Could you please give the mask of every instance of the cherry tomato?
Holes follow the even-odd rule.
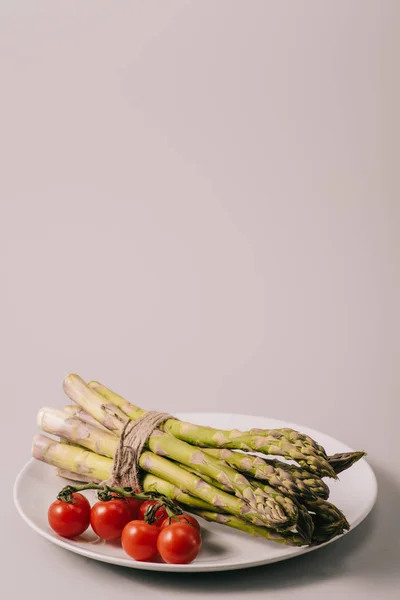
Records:
[[[159,553],[165,562],[175,564],[187,564],[191,562],[197,557],[202,545],[201,536],[198,530],[193,526],[182,522],[178,522],[162,529],[157,541],[157,548]]]
[[[86,497],[79,493],[72,493],[72,502],[68,502],[57,500],[51,504],[48,510],[48,521],[50,526],[58,535],[69,538],[77,536],[81,534],[88,528],[90,521],[90,504]]]
[[[140,508],[143,502],[144,501],[134,498],[127,498],[127,502],[129,507],[130,507],[131,513],[131,519],[134,520],[138,519],[139,511]]]
[[[109,541],[117,539],[120,537],[123,529],[128,522],[132,520],[131,515],[131,510],[128,504],[124,499],[116,499],[98,502],[92,507],[90,517],[90,522],[93,529],[98,536]]]
[[[124,501],[127,503],[131,510],[131,519],[133,520],[138,519],[139,508],[143,502],[143,500],[138,499],[134,498],[124,497]],[[112,491],[111,495],[118,498],[122,497],[118,494]]]
[[[168,514],[164,506],[160,506],[155,512],[155,516],[156,520],[151,524],[161,527],[163,521],[167,518]],[[145,521],[145,515],[148,508],[159,503],[154,500],[145,500],[139,508],[138,518]]]
[[[151,525],[142,520],[135,520],[128,523],[123,530],[121,540],[122,546],[127,554],[131,557],[139,561],[146,561],[154,558],[157,554],[157,540],[160,532],[160,528],[154,525]]]
[[[165,528],[175,523],[181,522],[186,523],[195,527],[200,533],[201,529],[199,522],[192,516],[188,514],[180,514],[173,517],[169,517],[164,520],[161,525],[161,529]]]

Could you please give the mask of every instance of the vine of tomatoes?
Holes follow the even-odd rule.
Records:
[[[107,541],[121,540],[121,544],[125,552],[132,558],[138,561],[150,561],[160,556],[165,562],[175,564],[188,564],[198,556],[202,543],[200,525],[196,518],[183,512],[179,506],[168,498],[155,493],[136,493],[129,488],[113,488],[106,485],[86,484],[78,487],[67,486],[61,490],[56,499],[48,508],[48,521],[50,526],[58,535],[69,538],[74,538],[84,533],[90,525],[98,536]],[[98,501],[92,507],[84,495],[79,492],[89,489],[97,489]]]

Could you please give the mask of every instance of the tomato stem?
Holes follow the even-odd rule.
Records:
[[[142,492],[138,493],[129,487],[122,488],[110,486],[104,484],[90,483],[86,483],[78,486],[67,485],[61,490],[57,496],[58,500],[69,503],[74,503],[73,494],[79,492],[87,490],[97,490],[98,499],[102,501],[108,501],[116,496],[124,499],[133,498],[141,500],[155,500],[157,503],[147,509],[146,513],[146,520],[150,523],[157,521],[156,512],[161,507],[165,507],[168,517],[183,513],[182,509],[170,499],[157,492]]]

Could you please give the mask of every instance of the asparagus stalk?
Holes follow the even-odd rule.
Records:
[[[320,478],[306,469],[294,464],[289,464],[277,459],[269,459],[264,461],[268,463],[268,464],[282,471],[282,470],[292,475],[298,486],[301,482],[316,496],[325,499],[329,497],[330,490],[326,483]]]
[[[80,474],[75,473],[66,469],[62,469],[58,468],[57,471],[58,476],[63,478],[66,479],[78,482],[85,483],[99,483],[99,480],[95,480],[91,477]]]
[[[250,534],[253,536],[259,536],[278,543],[291,546],[301,546],[305,545],[304,539],[298,534],[290,532],[279,532],[263,527],[258,527],[248,523],[242,519],[229,514],[223,514],[194,508],[190,511],[208,521],[219,523]]]
[[[143,477],[143,488],[145,492],[157,492],[175,501],[191,510],[196,509],[214,512],[217,510],[216,507],[194,496],[188,494],[178,487],[167,481],[148,473]]]
[[[32,448],[32,454],[34,458],[61,469],[65,469],[72,472],[89,477],[93,480],[103,481],[109,478],[112,469],[113,461],[109,458],[99,455],[95,453],[78,447],[60,443],[46,436],[39,434],[34,437]]]
[[[299,513],[297,525],[297,530],[302,537],[309,543],[311,543],[312,538],[314,530],[314,523],[312,517],[305,506],[299,502],[297,504]]]
[[[279,462],[275,463],[251,454],[233,451],[228,449],[212,449],[206,448],[204,452],[226,462],[232,467],[253,477],[267,482],[273,487],[277,489],[283,493],[295,498],[315,498],[315,493],[300,479],[296,479],[294,475],[288,470],[280,468]]]
[[[48,407],[44,407],[38,411],[37,419],[37,423],[40,428],[47,433],[59,436],[68,443],[74,443],[99,454],[113,458],[118,444],[118,438],[107,430],[103,430],[91,424],[82,422],[79,418],[70,416],[62,410]]]
[[[277,489],[262,482],[256,480],[252,480],[253,486],[259,486],[279,503],[281,504],[287,514],[289,514],[295,523],[297,533],[303,538],[305,542],[310,543],[311,541],[314,528],[314,524],[310,514],[309,514],[307,509],[298,499],[289,497],[282,493]]]
[[[313,519],[315,522],[315,526],[311,545],[318,545],[327,542],[336,537],[345,533],[348,528],[344,526],[341,521],[331,523],[325,522],[318,522],[318,521],[313,514]]]
[[[322,522],[323,524],[328,523],[340,523],[343,529],[350,530],[350,526],[345,516],[341,510],[331,503],[327,501],[320,498],[313,499],[315,500],[305,502],[305,505],[309,511],[315,513],[318,523]]]
[[[185,470],[201,478],[206,482],[216,487],[221,490],[226,491],[224,492],[230,493],[232,492],[231,488],[218,481],[217,481],[206,475],[200,473],[193,468],[183,464],[179,464],[180,467]]]
[[[329,488],[320,478],[306,470],[296,465],[287,463],[276,459],[267,459],[247,453],[237,452],[227,449],[217,449],[205,448],[204,452],[225,461],[234,468],[246,473],[257,479],[267,481],[273,487],[277,488],[283,493],[291,496],[305,499],[308,498],[321,497],[325,499],[329,498]]]
[[[63,388],[68,397],[85,411],[89,413],[92,417],[102,425],[109,430],[120,434],[126,421],[126,416],[112,403],[105,401],[104,397],[99,394],[94,390],[88,387],[81,377],[75,374],[71,374],[63,379]]]
[[[357,452],[338,453],[328,457],[329,462],[337,474],[338,474],[347,469],[357,462],[367,454],[363,451],[355,451]]]
[[[349,524],[345,516],[341,510],[331,503],[321,498],[316,497],[312,499],[305,499],[300,501],[298,506],[304,505],[308,511],[314,513],[317,517],[317,522],[330,523],[338,523],[340,522],[345,529],[349,529]],[[268,493],[270,490],[270,486],[266,486],[260,482],[257,483]]]
[[[175,437],[199,447],[209,447],[238,449],[246,451],[258,451],[266,454],[279,455],[291,460],[294,460],[311,471],[321,476],[337,477],[327,459],[317,454],[313,447],[308,444],[304,444],[298,439],[295,444],[290,441],[278,430],[262,430],[262,434],[232,430],[220,430],[209,427],[199,426],[172,418],[165,421],[161,428]],[[130,403],[98,382],[93,381],[88,384],[91,389],[110,403],[114,403],[120,410],[133,420],[140,418],[146,411]]]
[[[66,405],[63,409],[65,413],[69,415],[70,417],[74,417],[78,418],[85,423],[96,427],[100,429],[104,432],[111,433],[110,430],[105,427],[93,417],[79,406],[77,405]],[[118,433],[114,433],[114,435],[118,436]]]
[[[319,456],[325,460],[328,458],[325,449],[309,436],[298,431],[290,428],[279,428],[278,430],[285,438],[296,446],[300,447],[305,446],[309,446],[313,449],[317,456]],[[257,428],[253,428],[247,433],[269,437],[271,430],[261,429]]]

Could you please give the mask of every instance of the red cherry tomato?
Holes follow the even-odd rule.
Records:
[[[127,502],[130,508],[131,512],[131,519],[134,520],[138,519],[139,511],[140,508],[143,502],[144,501],[134,498],[127,498]]]
[[[128,523],[123,530],[121,540],[123,548],[128,555],[138,561],[146,561],[154,558],[157,554],[157,540],[160,532],[160,528],[149,524],[142,520],[135,520]]]
[[[175,564],[187,564],[191,562],[197,557],[202,545],[201,536],[198,530],[193,526],[182,522],[178,522],[162,529],[157,541],[157,548],[159,553],[165,562]]]
[[[162,523],[166,519],[168,515],[165,506],[160,506],[155,513],[155,521],[151,524],[161,527]],[[145,520],[146,510],[150,507],[159,503],[154,500],[145,500],[139,508],[138,519]]]
[[[200,532],[201,528],[199,522],[192,516],[188,514],[180,514],[173,517],[169,517],[164,520],[161,525],[161,529],[165,528],[175,523],[181,522],[186,523],[194,527]]]
[[[69,538],[77,536],[81,534],[88,528],[90,521],[90,504],[86,497],[79,493],[72,493],[72,502],[68,502],[57,500],[51,504],[48,510],[48,521],[50,526],[58,535]]]
[[[131,519],[133,520],[138,519],[139,508],[143,502],[143,500],[138,499],[134,498],[130,498],[125,496],[124,499],[126,503],[127,503],[131,510]],[[113,492],[110,494],[114,497],[121,498],[121,496],[115,492]]]
[[[90,522],[93,529],[98,536],[109,541],[117,539],[121,536],[123,529],[128,522],[132,520],[131,515],[131,510],[128,504],[124,499],[116,499],[98,502],[92,507],[90,517]]]

